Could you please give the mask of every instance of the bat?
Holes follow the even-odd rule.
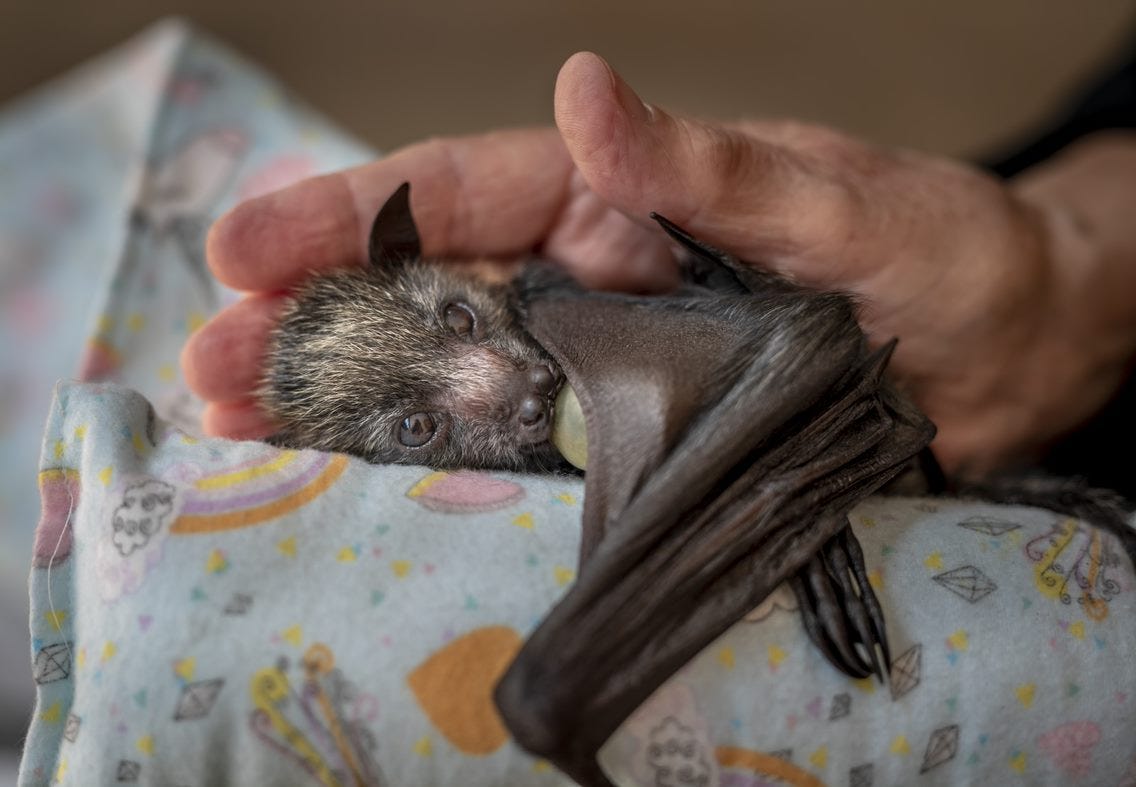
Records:
[[[902,472],[934,435],[933,425],[882,377],[894,343],[870,350],[845,295],[813,293],[743,265],[696,240],[661,216],[653,217],[688,254],[683,287],[662,297],[589,293],[567,283],[524,282],[522,288],[526,327],[562,368],[580,401],[587,422],[588,456],[580,569],[577,582],[529,638],[495,690],[498,707],[520,745],[545,757],[583,785],[609,784],[594,756],[613,731],[666,679],[788,579],[798,597],[807,632],[835,666],[852,676],[883,675],[875,647],[889,664],[882,613],[867,580],[862,554],[846,522],[848,509]]]
[[[315,277],[294,293],[272,338],[259,400],[283,426],[274,439],[278,444],[348,452],[373,461],[537,471],[568,469],[551,440],[561,387],[571,386],[584,412],[588,453],[578,581],[525,642],[494,692],[498,710],[517,742],[586,786],[611,784],[595,759],[600,745],[661,683],[787,580],[798,597],[804,627],[815,644],[837,668],[854,677],[883,676],[890,661],[882,612],[868,582],[863,556],[845,518],[850,508],[909,468],[935,435],[932,423],[883,376],[895,342],[870,349],[847,296],[803,289],[702,243],[661,216],[652,216],[683,251],[683,284],[661,297],[582,290],[550,262],[532,261],[513,282],[486,282],[458,266],[423,261],[406,183],[380,209],[370,235],[370,266]]]

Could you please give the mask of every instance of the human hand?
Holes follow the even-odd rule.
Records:
[[[223,312],[192,337],[182,358],[187,381],[207,402],[205,430],[230,437],[262,437],[273,429],[253,398],[269,333],[288,287],[312,272],[365,261],[367,236],[375,211],[402,181],[412,181],[412,204],[426,255],[512,257],[536,250],[565,264],[587,285],[632,288],[664,288],[675,276],[668,244],[646,218],[653,209],[701,239],[813,287],[844,290],[859,296],[861,323],[875,344],[901,337],[891,370],[940,428],[933,448],[948,469],[984,470],[1036,450],[1095,411],[1118,385],[1136,342],[1132,329],[1096,345],[1095,334],[1110,321],[1092,318],[1095,289],[1088,272],[1099,258],[1052,185],[1009,187],[962,164],[914,153],[878,149],[830,130],[791,122],[704,123],[676,117],[644,104],[600,58],[587,53],[571,57],[559,75],[555,103],[557,127],[424,142],[362,167],[314,179],[240,205],[214,225],[208,244],[209,265],[220,280],[251,295]]]

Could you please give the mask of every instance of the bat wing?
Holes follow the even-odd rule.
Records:
[[[585,785],[610,784],[594,757],[607,738],[659,685],[803,566],[817,559],[837,584],[816,596],[809,580],[797,579],[797,592],[812,599],[822,619],[839,600],[850,570],[840,559],[856,549],[843,538],[848,509],[892,478],[930,439],[934,428],[880,379],[891,347],[869,354],[846,298],[806,292],[770,277],[748,278],[746,270],[663,220],[664,229],[710,264],[711,278],[734,273],[728,286],[694,287],[664,298],[604,295],[551,288],[526,303],[526,327],[561,365],[585,412],[589,450],[579,579],[528,640],[495,691],[498,708],[517,741]]]

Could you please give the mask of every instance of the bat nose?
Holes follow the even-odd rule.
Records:
[[[557,382],[556,376],[547,364],[539,364],[533,366],[529,369],[528,376],[529,381],[532,385],[534,391],[538,394],[546,396],[550,395],[555,389]]]
[[[525,426],[533,426],[541,422],[546,417],[546,400],[542,397],[535,394],[529,394],[521,399],[518,408],[518,420]]]
[[[533,364],[526,369],[515,379],[518,387],[515,393],[516,398],[513,412],[522,432],[524,441],[546,441],[551,424],[552,399],[558,393],[563,377],[554,363],[548,361]]]

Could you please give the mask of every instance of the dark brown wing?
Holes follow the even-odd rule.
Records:
[[[816,555],[846,524],[846,511],[895,475],[933,435],[929,423],[880,381],[890,348],[869,355],[846,298],[804,292],[781,282],[764,289],[742,295],[692,291],[665,299],[549,292],[527,304],[527,327],[561,365],[580,399],[587,422],[589,453],[580,573],[575,585],[532,635],[496,689],[497,704],[515,739],[585,785],[609,783],[595,761],[596,751],[627,716],[678,669]]]

